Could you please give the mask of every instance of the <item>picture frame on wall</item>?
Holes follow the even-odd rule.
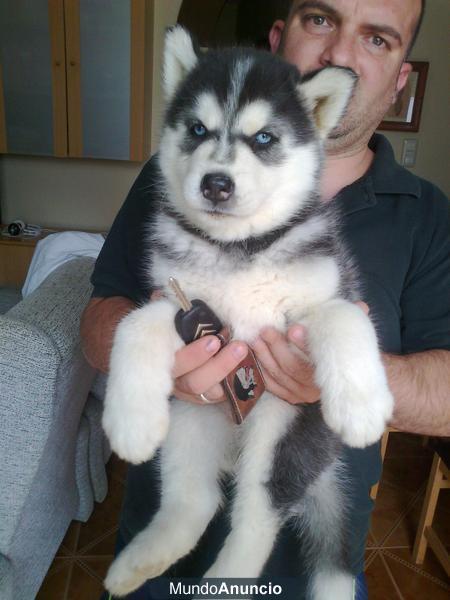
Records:
[[[398,95],[396,102],[392,105],[384,117],[377,129],[381,130],[402,131],[415,132],[419,131],[420,120],[429,66],[429,62],[419,61],[414,62],[410,62],[413,68],[408,78],[407,83]]]

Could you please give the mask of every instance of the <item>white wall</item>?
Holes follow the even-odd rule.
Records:
[[[403,140],[408,139],[418,139],[418,144],[416,163],[411,171],[437,184],[450,197],[450,146],[449,142],[450,112],[449,108],[450,92],[450,40],[448,27],[450,23],[450,0],[428,0],[426,13],[420,34],[410,58],[414,61],[426,61],[430,63],[419,132],[415,133],[395,132],[380,132],[388,137],[394,148],[397,160],[401,160]]]
[[[180,8],[182,4],[182,0],[156,0],[155,4],[154,21],[154,64],[162,65],[163,44],[165,29],[170,24],[176,23]],[[161,84],[162,80],[162,67],[153,71],[153,105],[155,113],[154,118],[154,124],[152,132],[152,150],[155,151],[158,146],[162,115],[163,97]]]
[[[141,168],[140,164],[115,161],[44,158],[15,156],[11,155],[0,159],[1,210],[2,220],[6,223],[16,218],[22,218],[25,222],[53,227],[96,230],[107,230]]]
[[[19,216],[29,223],[70,228],[101,229],[108,229],[142,165],[135,163],[112,161],[46,158],[11,156],[0,157],[0,197],[3,221],[8,221]],[[446,193],[450,193],[450,179],[448,133],[448,115],[450,56],[447,27],[450,20],[450,2],[446,0],[428,0],[428,9],[421,34],[412,56],[412,60],[426,60],[430,62],[430,67],[420,129],[417,134],[387,133],[399,160],[403,139],[415,138],[419,139],[416,165],[412,171],[437,183]],[[155,64],[160,60],[165,26],[175,22],[182,0],[155,0],[154,34],[155,38]],[[152,132],[152,147],[156,148],[162,103],[161,85],[161,71],[158,67],[153,74],[153,103],[156,125]]]

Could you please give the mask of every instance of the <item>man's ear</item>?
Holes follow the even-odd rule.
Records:
[[[396,100],[399,93],[405,86],[408,80],[408,78],[413,68],[410,63],[404,62],[401,67],[397,80],[396,87],[396,92],[391,103],[395,103]]]
[[[269,32],[269,42],[271,51],[274,55],[278,52],[280,45],[282,37],[283,32],[285,27],[285,21],[280,20],[276,20],[273,24]]]
[[[167,100],[170,100],[180,83],[195,66],[198,61],[198,56],[194,47],[194,43],[192,38],[188,31],[181,26],[178,25],[168,29],[166,33],[163,61],[163,87]]]
[[[351,69],[342,67],[328,67],[307,75],[303,81],[299,84],[298,89],[312,115],[321,138],[325,139],[343,116],[351,98],[358,77]]]

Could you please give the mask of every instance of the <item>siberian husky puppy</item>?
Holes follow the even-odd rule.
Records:
[[[147,579],[157,576],[194,548],[221,503],[221,475],[231,473],[236,481],[230,532],[216,560],[204,577],[259,577],[282,525],[292,520],[307,554],[311,573],[308,595],[313,600],[350,600],[354,581],[347,567],[343,545],[345,530],[345,495],[340,458],[342,443],[361,448],[379,439],[392,412],[392,403],[370,319],[353,303],[358,297],[354,267],[339,237],[334,203],[322,203],[318,194],[325,139],[343,115],[356,83],[355,73],[343,68],[327,68],[302,79],[297,69],[272,54],[241,48],[197,53],[189,34],[179,26],[167,32],[164,61],[164,80],[167,108],[159,156],[161,199],[149,227],[148,274],[153,286],[164,289],[165,297],[138,308],[123,319],[116,330],[102,423],[116,454],[133,463],[147,461],[161,447],[161,507],[149,525],[124,549],[109,569],[105,585],[117,597],[136,589]],[[232,330],[234,338],[251,343],[265,325],[283,331],[295,321],[306,325],[310,355],[322,394],[320,404],[294,406],[266,391],[241,425],[234,425],[223,404],[202,406],[172,399],[174,354],[183,344],[174,327],[174,317],[180,308],[167,281],[175,276],[188,297],[203,299]]]

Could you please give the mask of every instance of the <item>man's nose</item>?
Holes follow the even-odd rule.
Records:
[[[356,42],[350,34],[341,31],[336,33],[327,40],[327,44],[320,57],[321,66],[337,66],[348,67],[356,71]]]

